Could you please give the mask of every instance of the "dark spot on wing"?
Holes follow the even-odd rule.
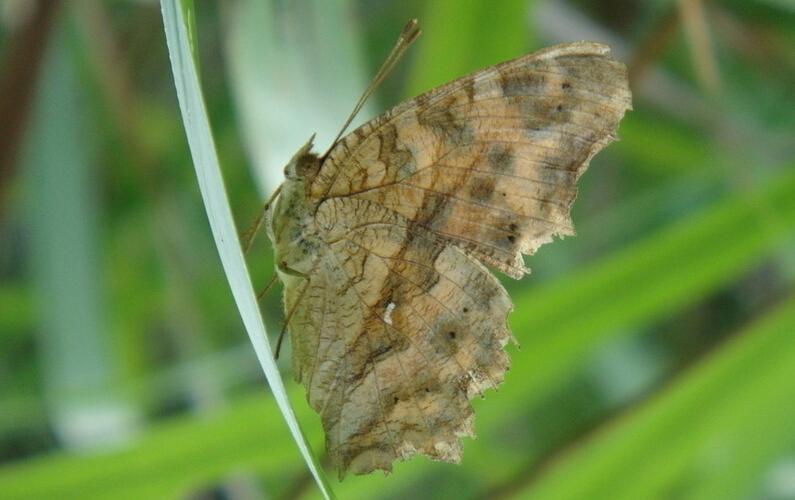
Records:
[[[523,72],[517,73],[502,73],[500,76],[500,83],[503,93],[506,97],[535,95],[539,93],[539,89],[543,87],[545,83],[545,75]]]
[[[420,112],[425,108],[428,106],[429,98],[429,93],[418,95],[414,100],[417,108],[419,108]]]
[[[449,196],[435,193],[428,193],[423,199],[422,204],[415,217],[415,221],[421,225],[428,225],[436,221],[441,221],[446,220],[446,215],[449,208]]]
[[[388,344],[382,344],[376,348],[372,353],[372,360],[376,362],[382,360],[384,356],[392,350],[393,346]]]
[[[474,83],[475,82],[471,79],[465,83],[464,89],[467,95],[468,102],[470,103],[474,102],[475,92]]]
[[[386,166],[392,174],[394,180],[406,178],[415,172],[416,166],[413,155],[410,152],[398,139],[397,129],[395,125],[390,123],[385,125],[379,136],[379,143],[378,160]],[[361,169],[361,176],[367,175],[367,169]],[[365,183],[364,177],[361,182]]]
[[[471,180],[469,188],[469,195],[474,199],[480,201],[486,201],[490,199],[494,192],[495,184],[494,178],[488,177],[476,177]]]
[[[507,144],[497,143],[491,147],[487,155],[487,160],[489,165],[494,171],[502,173],[509,173],[513,171],[514,165],[514,155],[511,147]]]
[[[438,328],[430,338],[430,343],[434,351],[438,354],[445,357],[454,355],[458,351],[459,347],[456,337],[461,326],[452,320],[446,320],[437,325]]]
[[[442,138],[447,142],[456,145],[470,144],[474,138],[474,131],[466,117],[459,116],[451,110],[456,104],[456,95],[451,95],[446,99],[429,107],[428,109],[420,111],[417,115],[418,123],[422,126],[427,128],[435,135]]]

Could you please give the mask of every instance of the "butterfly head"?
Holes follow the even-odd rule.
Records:
[[[284,169],[286,179],[280,188],[280,192],[267,216],[268,234],[274,245],[274,251],[280,276],[283,282],[310,273],[313,266],[318,244],[314,221],[315,203],[309,198],[307,189],[318,172],[321,162],[317,155],[311,152],[314,134],[293,156]]]
[[[309,139],[306,144],[297,151],[285,167],[284,172],[285,177],[289,180],[294,181],[305,179],[312,179],[318,172],[320,165],[320,161],[317,155],[311,152],[315,135],[313,134]]]

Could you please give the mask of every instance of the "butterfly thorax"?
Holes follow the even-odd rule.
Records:
[[[269,236],[273,243],[276,264],[283,281],[289,277],[300,277],[311,273],[321,242],[317,231],[314,216],[317,205],[307,195],[308,186],[312,176],[316,173],[319,160],[317,156],[307,152],[311,145],[311,140],[291,160],[285,169],[286,178],[281,187],[281,191],[269,215],[267,226]]]

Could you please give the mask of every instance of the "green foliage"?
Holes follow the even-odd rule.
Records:
[[[418,17],[425,34],[385,87],[390,104],[463,74],[597,26],[618,43],[657,49],[647,71],[633,81],[634,107],[619,129],[621,140],[598,155],[585,177],[573,214],[580,236],[549,244],[527,261],[535,274],[508,284],[516,307],[509,320],[522,349],[509,348],[513,366],[500,390],[475,401],[477,440],[466,439],[462,465],[436,463],[420,457],[397,465],[393,474],[329,480],[340,498],[779,498],[769,479],[776,464],[795,455],[795,399],[791,398],[795,369],[795,170],[790,125],[795,122],[792,50],[795,17],[777,1],[708,3],[712,47],[722,79],[720,94],[706,96],[697,90],[698,66],[680,26],[669,38],[653,29],[679,4],[641,3],[618,14],[601,2],[577,2],[576,17],[554,2],[466,2],[434,0],[390,4],[351,2],[355,8],[335,13],[369,34],[360,42],[376,65],[407,18]],[[238,71],[233,85],[222,60],[231,38],[254,64],[258,38],[223,31],[245,23],[225,23],[234,4],[163,0],[167,40],[152,26],[161,13],[146,4],[87,2],[65,8],[55,23],[83,41],[61,49],[80,67],[91,100],[84,112],[97,123],[97,152],[86,149],[82,128],[69,129],[70,146],[98,175],[71,179],[85,192],[93,182],[104,190],[96,220],[105,256],[94,260],[107,290],[108,338],[120,353],[104,361],[124,376],[100,381],[135,404],[141,419],[137,434],[122,442],[81,450],[53,442],[52,396],[39,389],[50,371],[35,335],[42,330],[41,298],[28,275],[40,272],[17,233],[27,233],[25,208],[42,200],[14,197],[0,220],[0,469],[0,498],[175,498],[224,484],[234,498],[235,478],[243,474],[268,498],[321,497],[307,466],[324,447],[319,419],[306,403],[303,389],[278,377],[291,378],[287,361],[273,362],[235,232],[252,220],[258,195],[242,150],[267,130],[247,130],[259,121],[236,120],[235,103],[257,103],[254,88],[281,89],[283,74],[269,75],[279,48],[270,46],[261,71]],[[282,38],[311,46],[315,40],[302,19],[325,19],[330,3],[308,2],[288,7],[273,1],[267,29],[298,31]],[[290,120],[279,118],[299,106],[270,97],[269,132],[301,122],[300,138],[314,132],[313,113]],[[56,154],[65,125],[36,128],[48,134],[29,136],[42,158]],[[248,258],[255,283],[266,283],[273,264],[262,243]],[[264,318],[278,332],[281,306],[276,292],[262,302]],[[120,57],[107,57],[99,25],[116,34]],[[263,368],[274,393],[263,391]],[[32,181],[48,182],[56,177],[42,173]],[[241,317],[257,354],[245,340]],[[208,102],[215,143],[203,101]],[[261,0],[240,0],[251,8]]]
[[[421,16],[423,34],[420,40],[412,74],[407,86],[407,96],[412,96],[449,81],[452,75],[460,76],[494,63],[522,55],[531,45],[531,34],[527,27],[530,5],[526,0],[512,0],[501,2],[499,9],[482,2],[470,2],[466,8],[461,8],[461,2],[454,0],[441,0],[428,3]]]
[[[606,429],[555,463],[542,480],[521,492],[529,498],[598,498],[625,499],[668,497],[700,499],[707,498],[744,498],[752,492],[765,468],[770,462],[790,450],[793,440],[792,417],[795,410],[795,400],[792,396],[792,382],[795,378],[795,345],[791,340],[795,325],[795,299],[789,299],[707,358],[680,377],[651,400],[631,412],[616,426]]]

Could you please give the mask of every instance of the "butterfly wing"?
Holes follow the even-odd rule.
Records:
[[[631,104],[624,66],[606,56],[607,47],[587,42],[554,47],[465,76],[402,104],[351,133],[333,148],[308,187],[307,197],[318,207],[315,218],[325,244],[290,328],[297,379],[307,387],[309,404],[320,413],[326,433],[328,452],[342,475],[347,469],[362,474],[377,469],[390,470],[393,461],[421,453],[435,459],[457,462],[460,458],[460,436],[473,434],[471,397],[500,383],[509,363],[503,347],[511,338],[505,322],[512,306],[505,290],[484,265],[493,266],[516,278],[526,272],[521,258],[554,236],[572,233],[569,209],[576,194],[576,183],[592,156],[613,139],[619,121]],[[286,287],[286,302],[299,301],[296,287]]]
[[[614,138],[619,121],[631,104],[625,66],[607,56],[608,46],[586,42],[556,46],[482,70],[407,101],[349,134],[332,149],[311,186],[311,195],[319,200],[337,197],[353,197],[369,200],[388,208],[467,250],[481,261],[519,279],[526,271],[521,254],[531,254],[555,235],[573,234],[569,211],[576,194],[576,182],[593,156]]]
[[[318,225],[333,228],[325,235],[328,246],[320,255],[318,269],[309,279],[315,283],[299,304],[291,329],[297,379],[306,386],[309,403],[322,416],[328,452],[342,475],[348,470],[364,474],[375,469],[391,470],[391,462],[421,453],[438,460],[460,461],[460,436],[473,435],[471,397],[499,384],[509,363],[503,347],[511,338],[505,321],[512,304],[501,284],[480,263],[460,249],[387,208],[366,200],[339,197],[321,206],[317,215]]]

